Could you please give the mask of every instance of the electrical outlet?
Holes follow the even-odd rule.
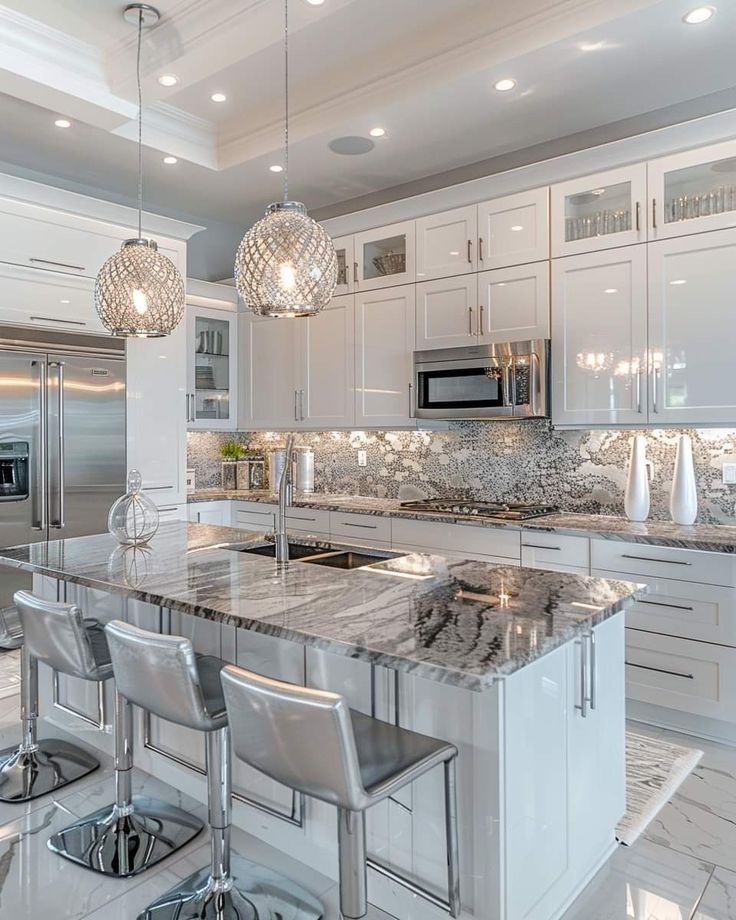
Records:
[[[358,465],[360,467],[367,467],[367,452],[364,448],[357,451]]]
[[[724,462],[722,468],[722,483],[727,484],[736,485],[736,463],[732,462]]]

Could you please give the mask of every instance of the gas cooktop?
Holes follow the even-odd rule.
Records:
[[[516,521],[534,518],[557,512],[559,508],[555,506],[538,504],[471,501],[439,498],[402,502],[401,509],[450,514],[459,516],[476,517]]]

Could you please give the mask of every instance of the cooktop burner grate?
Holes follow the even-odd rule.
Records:
[[[558,507],[550,505],[510,502],[495,502],[471,501],[439,498],[405,502],[401,503],[401,509],[423,511],[433,513],[441,513],[472,517],[480,517],[507,520],[525,520],[542,516],[560,511]]]

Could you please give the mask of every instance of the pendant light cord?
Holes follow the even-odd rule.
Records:
[[[284,65],[285,87],[285,121],[284,144],[284,201],[288,200],[289,187],[288,182],[289,160],[289,64],[288,23],[288,0],[284,0]]]
[[[137,56],[136,70],[138,99],[138,239],[142,238],[142,219],[143,185],[142,140],[142,100],[141,77],[141,52],[143,17],[143,10],[139,8],[138,29]]]

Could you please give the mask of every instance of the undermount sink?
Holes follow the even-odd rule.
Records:
[[[321,565],[346,570],[358,569],[395,558],[400,554],[384,553],[379,554],[360,551],[340,551],[316,555],[301,560],[316,565]]]
[[[289,558],[292,560],[305,559],[303,558],[326,552],[325,549],[316,546],[293,543],[288,543]],[[237,547],[237,551],[252,554],[275,558],[276,552],[275,542],[266,544],[253,546]]]

